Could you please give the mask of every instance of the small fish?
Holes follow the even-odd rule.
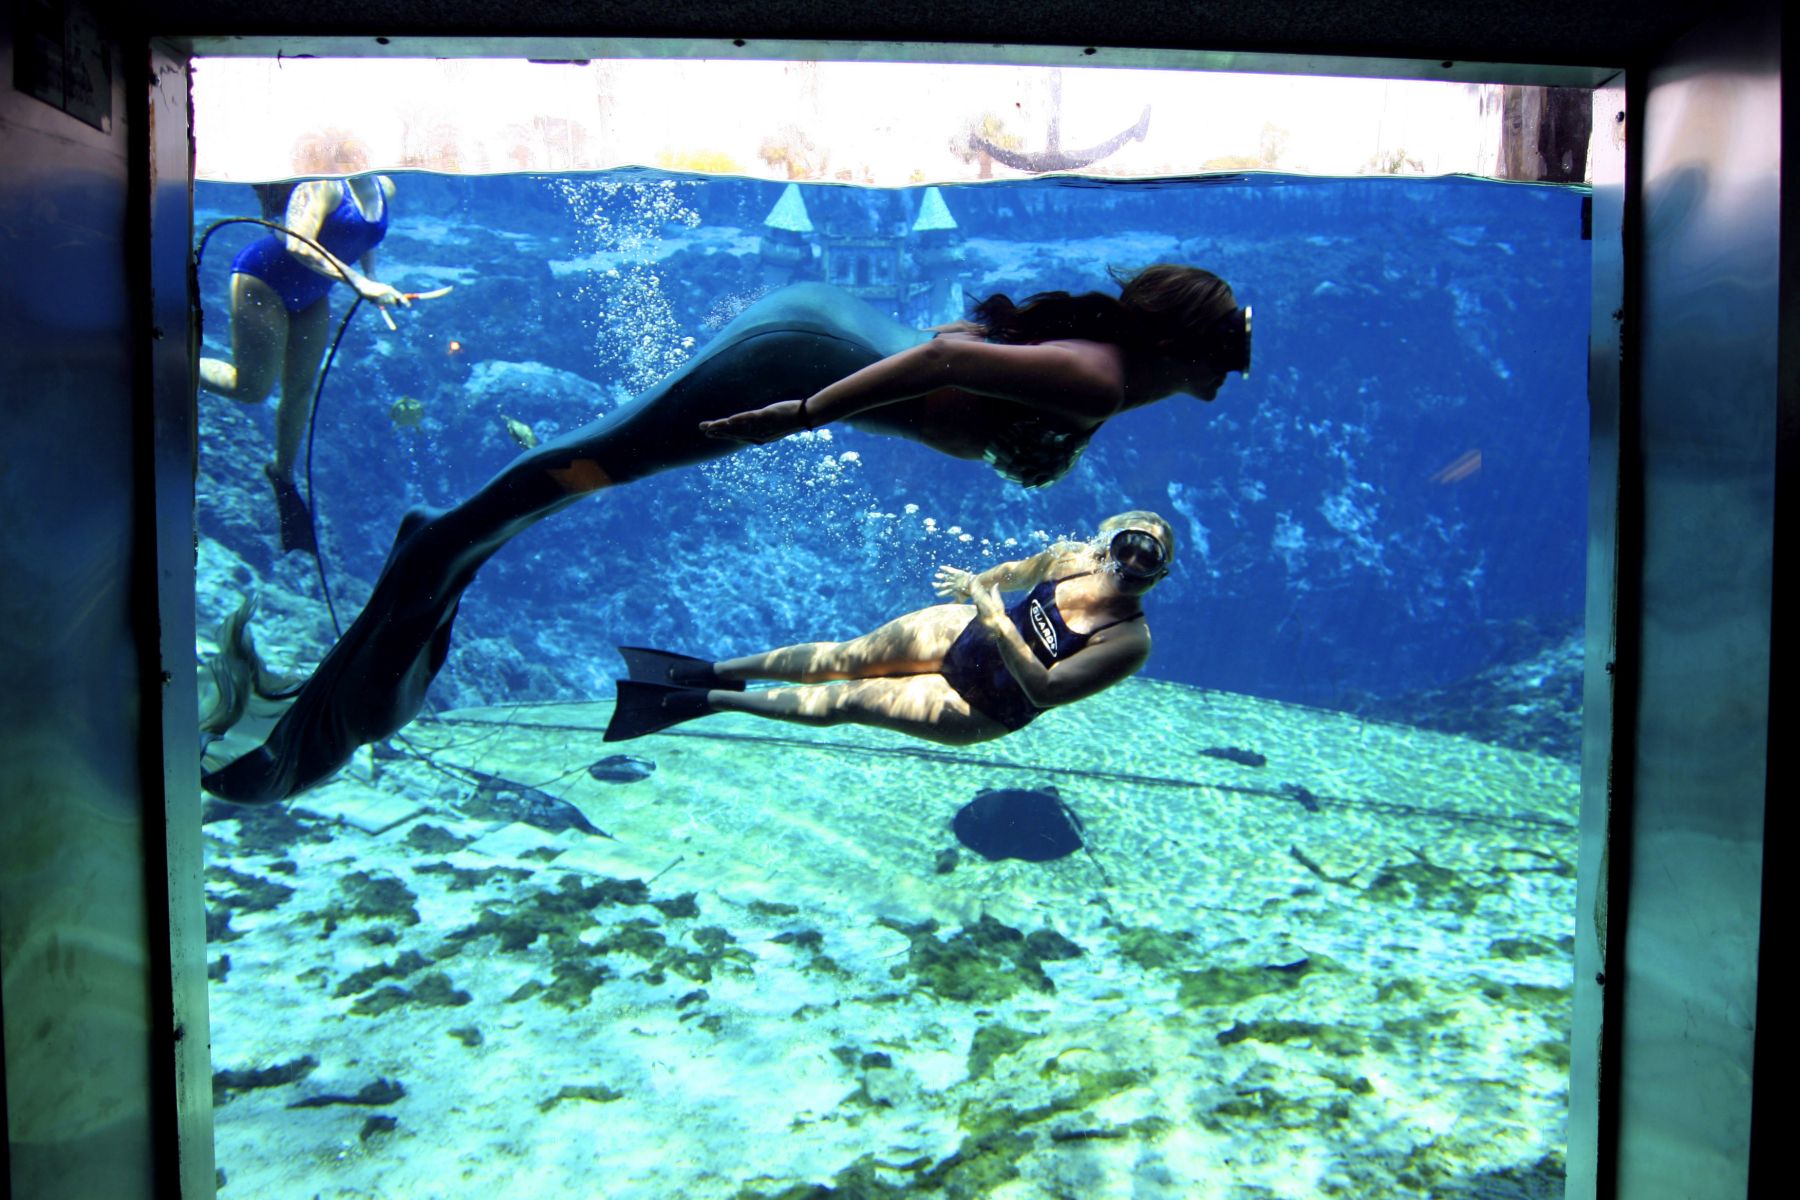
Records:
[[[1432,483],[1448,484],[1460,481],[1480,471],[1482,464],[1482,457],[1479,449],[1471,449],[1430,477]]]
[[[389,411],[390,418],[396,427],[407,428],[417,426],[422,419],[425,411],[423,403],[414,397],[404,395],[394,402]]]
[[[1320,798],[1302,785],[1288,784],[1285,789],[1292,798],[1298,801],[1304,810],[1310,813],[1317,813],[1321,811]]]
[[[1267,765],[1267,757],[1258,752],[1237,747],[1212,747],[1198,751],[1201,755],[1252,767],[1260,768]]]
[[[538,445],[538,439],[531,427],[509,416],[502,415],[501,419],[507,431],[516,443],[526,450],[531,449]]]
[[[639,782],[649,777],[657,768],[653,760],[629,755],[611,755],[596,762],[587,768],[587,773],[598,782],[624,784]]]

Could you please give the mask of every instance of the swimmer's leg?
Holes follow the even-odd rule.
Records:
[[[209,391],[246,404],[260,404],[266,399],[280,374],[285,359],[289,329],[289,315],[278,293],[265,281],[249,274],[233,273],[231,280],[230,305],[232,361],[201,358],[199,374],[200,385]]]
[[[1004,726],[974,709],[937,673],[910,676],[863,679],[811,687],[778,688],[740,693],[718,690],[707,693],[707,702],[714,711],[733,711],[813,727],[855,724],[888,730],[937,744],[964,746],[993,740],[1009,733]]]
[[[593,491],[728,454],[742,446],[703,436],[698,423],[793,395],[809,394],[879,358],[870,349],[842,339],[785,331],[758,336],[691,363],[642,397],[600,421],[524,453],[466,502],[441,513],[408,516],[365,608],[326,657],[262,747],[201,781],[210,793],[244,804],[282,800],[330,778],[360,745],[391,736],[419,713],[427,687],[445,658],[457,603],[479,567],[517,533]]]
[[[323,298],[289,317],[287,343],[282,365],[281,392],[276,415],[276,448],[273,473],[282,481],[292,483],[297,462],[304,444],[320,367],[329,338],[330,314],[328,299]]]
[[[731,680],[770,680],[805,683],[930,674],[937,671],[947,653],[975,612],[971,605],[940,605],[903,615],[858,638],[839,643],[807,643],[716,663],[714,669],[720,678]]]

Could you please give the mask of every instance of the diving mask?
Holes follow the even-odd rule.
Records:
[[[1127,528],[1116,532],[1109,543],[1109,555],[1116,570],[1124,579],[1139,582],[1157,579],[1167,573],[1167,558],[1161,541],[1153,535],[1141,529]]]
[[[1237,370],[1246,379],[1251,361],[1252,341],[1252,309],[1246,306],[1225,315],[1208,327],[1202,334],[1202,354],[1206,362],[1221,375]]]

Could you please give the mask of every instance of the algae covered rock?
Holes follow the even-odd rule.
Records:
[[[1045,928],[1028,935],[985,915],[944,942],[935,936],[939,927],[934,920],[915,925],[883,918],[878,923],[907,937],[911,944],[906,969],[916,977],[918,986],[941,999],[975,1003],[995,1003],[1009,998],[1023,989],[1044,993],[1054,992],[1054,984],[1041,967],[1044,962],[1073,960],[1085,953],[1072,940]]]

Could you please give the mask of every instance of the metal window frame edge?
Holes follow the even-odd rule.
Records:
[[[164,738],[157,764],[163,783],[167,896],[170,998],[155,1055],[167,1078],[163,1146],[174,1148],[162,1176],[185,1196],[214,1195],[199,786],[193,732],[197,725],[197,691],[191,658],[194,641],[194,479],[197,468],[196,364],[200,320],[190,254],[193,166],[188,80],[191,57],[526,58],[548,60],[637,58],[1001,64],[1206,71],[1594,88],[1633,113],[1636,99],[1620,67],[1443,61],[1316,54],[1223,52],[1148,48],[777,40],[499,37],[248,36],[171,34],[148,39],[147,216],[151,326],[145,333],[153,417],[142,434],[155,492],[144,496],[155,523],[139,545],[153,551],[157,608],[155,708]],[[1612,1144],[1608,1059],[1606,992],[1597,981],[1607,960],[1606,897],[1620,892],[1619,865],[1605,851],[1621,811],[1613,806],[1611,762],[1620,749],[1611,714],[1624,700],[1616,694],[1621,422],[1626,355],[1618,315],[1626,311],[1631,182],[1628,165],[1616,177],[1594,178],[1594,266],[1589,376],[1591,435],[1586,666],[1574,1027],[1571,1054],[1567,1197],[1578,1200],[1610,1195],[1607,1147]],[[1627,149],[1634,145],[1634,117],[1628,117]],[[171,175],[183,165],[186,174],[179,188]]]

